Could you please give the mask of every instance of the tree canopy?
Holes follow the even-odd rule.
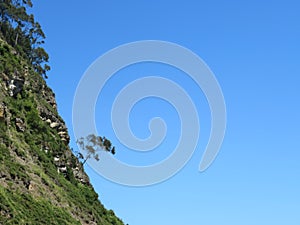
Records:
[[[111,141],[104,137],[93,135],[95,134],[91,134],[86,137],[82,137],[77,140],[77,143],[83,152],[83,154],[79,152],[77,153],[77,157],[82,160],[82,164],[85,164],[87,160],[93,157],[95,160],[99,161],[99,152],[101,151],[105,151],[110,153],[115,154],[115,147],[113,146],[112,145]]]
[[[47,78],[46,72],[51,69],[47,63],[49,58],[47,52],[40,46],[44,43],[45,35],[40,24],[36,22],[33,15],[28,13],[28,8],[34,7],[31,0],[0,0],[0,36],[7,41],[7,43],[14,47],[18,54],[22,55],[25,58],[32,64],[36,72],[43,76]]]

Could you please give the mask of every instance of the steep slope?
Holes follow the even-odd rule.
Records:
[[[89,182],[88,177],[83,170],[82,165],[72,153],[69,147],[69,135],[64,122],[57,112],[54,93],[46,84],[44,80],[20,54],[4,40],[0,38],[0,224],[84,224],[123,225],[122,221],[115,216],[113,211],[105,209],[99,201],[98,196]]]

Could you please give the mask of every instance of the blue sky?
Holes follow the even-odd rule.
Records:
[[[300,224],[300,141],[300,113],[299,98],[300,70],[299,66],[300,52],[300,4],[297,0],[275,1],[188,1],[113,1],[91,0],[83,2],[54,0],[35,3],[33,11],[37,19],[41,24],[47,37],[45,47],[50,55],[51,71],[47,82],[56,94],[59,112],[67,123],[72,139],[71,146],[75,147],[75,138],[72,132],[72,104],[77,85],[84,73],[93,61],[109,50],[125,43],[142,40],[161,40],[173,42],[188,48],[200,56],[213,71],[223,91],[227,109],[227,126],[226,135],[219,155],[209,169],[202,173],[198,173],[198,166],[209,137],[210,125],[210,114],[208,105],[202,92],[185,75],[174,69],[154,64],[144,64],[126,68],[111,78],[97,101],[96,116],[97,128],[100,134],[109,137],[117,147],[117,157],[125,162],[137,165],[147,165],[161,160],[171,153],[178,137],[179,124],[176,112],[168,103],[155,99],[147,99],[133,108],[130,121],[134,133],[140,137],[148,137],[147,122],[154,116],[162,116],[168,125],[168,135],[160,151],[147,153],[149,155],[137,154],[126,149],[115,137],[110,122],[109,107],[112,103],[115,93],[121,89],[123,85],[137,78],[154,74],[172,79],[182,85],[194,100],[198,110],[201,128],[200,140],[194,155],[185,167],[177,174],[165,182],[147,187],[129,187],[116,184],[106,180],[89,168],[87,170],[92,182],[104,205],[114,210],[117,215],[130,225],[200,225],[265,225]]]

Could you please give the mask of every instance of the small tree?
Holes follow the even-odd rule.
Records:
[[[82,153],[78,152],[76,153],[78,159],[82,160],[82,164],[84,165],[87,161],[89,159],[92,157],[98,161],[99,161],[99,151],[104,151],[109,152],[113,154],[115,154],[115,148],[110,141],[103,136],[104,137],[93,135],[95,134],[91,134],[86,137],[82,137],[77,140],[77,143],[81,149],[82,150],[86,152],[86,153],[85,157]]]

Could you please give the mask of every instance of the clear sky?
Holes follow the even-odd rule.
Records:
[[[160,161],[171,153],[178,140],[180,123],[175,110],[167,103],[155,98],[146,99],[138,104],[132,110],[130,122],[136,136],[146,138],[149,134],[147,127],[149,119],[156,116],[163,117],[168,127],[166,139],[158,150],[143,154],[130,151],[117,140],[110,123],[110,107],[116,94],[127,83],[144,76],[157,75],[173,80],[182,86],[194,101],[198,111],[201,129],[199,142],[194,155],[184,168],[170,179],[162,183],[146,187],[132,187],[124,186],[108,181],[87,167],[87,171],[96,190],[105,206],[112,209],[128,225],[265,225],[300,225],[300,219],[300,91],[300,4],[298,0],[272,1],[182,1],[158,0],[148,1],[141,0],[117,1],[89,0],[85,1],[53,1],[35,1],[33,12],[40,23],[47,37],[45,47],[50,55],[50,64],[52,68],[47,82],[56,94],[59,112],[67,123],[72,139],[71,146],[76,149],[72,126],[72,104],[77,85],[90,64],[105,52],[122,44],[143,40],[160,40],[173,42],[190,49],[202,58],[216,75],[223,92],[227,109],[227,128],[225,138],[219,154],[213,164],[203,173],[198,172],[198,166],[209,137],[210,127],[210,111],[204,95],[187,76],[177,70],[157,64],[142,64],[126,68],[111,78],[98,98],[96,113],[96,123],[99,134],[109,137],[117,149],[116,157],[125,162],[136,165],[147,165]]]

